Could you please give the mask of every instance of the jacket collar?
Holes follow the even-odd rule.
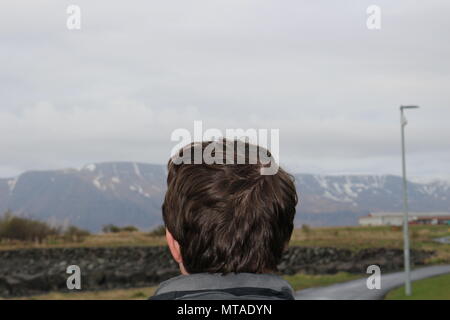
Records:
[[[243,296],[248,295],[275,296],[281,299],[293,299],[293,290],[287,281],[274,274],[233,273],[224,275],[220,274],[202,273],[183,275],[175,277],[161,283],[155,294],[154,298],[172,299],[177,298],[194,293],[214,291],[225,292],[231,294]]]

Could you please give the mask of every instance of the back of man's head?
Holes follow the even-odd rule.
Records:
[[[292,177],[280,168],[272,175],[261,175],[261,168],[268,165],[260,157],[262,150],[270,156],[266,149],[255,147],[258,152],[256,158],[252,158],[253,145],[237,141],[227,141],[220,143],[210,141],[201,143],[193,143],[183,148],[168,164],[167,190],[163,206],[163,217],[167,229],[179,245],[184,268],[187,273],[198,273],[202,272],[219,273],[244,272],[253,273],[274,272],[292,233],[297,197],[295,186]],[[187,155],[192,156],[197,152],[206,153],[216,159],[220,158],[223,162],[213,163],[204,159],[199,163],[188,163],[179,160]],[[225,152],[224,146],[230,146],[230,142],[234,149],[232,154]],[[234,164],[230,164],[230,157],[233,157]],[[242,165],[242,157],[245,161]]]

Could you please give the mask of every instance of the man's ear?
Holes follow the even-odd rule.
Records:
[[[174,239],[172,235],[166,227],[166,239],[171,253],[174,259],[178,264],[182,263],[182,259],[180,247],[178,242]]]
[[[175,261],[179,264],[180,272],[184,275],[188,275],[188,273],[184,267],[182,257],[179,243],[177,242],[167,228],[166,229],[166,239],[171,253]]]

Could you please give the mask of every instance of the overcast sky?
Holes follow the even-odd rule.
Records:
[[[170,141],[171,132],[179,127],[193,130],[193,120],[202,120],[205,128],[260,128],[280,130],[280,160],[292,171],[328,174],[351,173],[401,174],[400,148],[399,104],[417,104],[422,108],[408,112],[407,141],[409,175],[442,177],[450,175],[450,2],[414,0],[392,1],[207,0],[153,1],[14,1],[2,2],[0,9],[0,177],[14,176],[24,171],[80,167],[88,163],[106,161],[131,161],[166,163],[175,142]],[[373,3],[381,7],[381,30],[368,30],[366,8]],[[66,9],[71,3],[81,7],[81,30],[68,30]]]

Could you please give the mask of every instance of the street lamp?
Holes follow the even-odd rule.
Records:
[[[409,106],[400,106],[401,120],[401,127],[402,149],[402,161],[403,183],[403,208],[404,212],[403,217],[403,227],[404,249],[404,258],[405,280],[405,294],[410,297],[411,293],[411,287],[410,264],[410,252],[408,222],[408,209],[409,211],[408,204],[407,184],[406,173],[405,150],[405,136],[404,132],[407,121],[404,115],[404,109],[416,109],[420,107],[411,105]]]

